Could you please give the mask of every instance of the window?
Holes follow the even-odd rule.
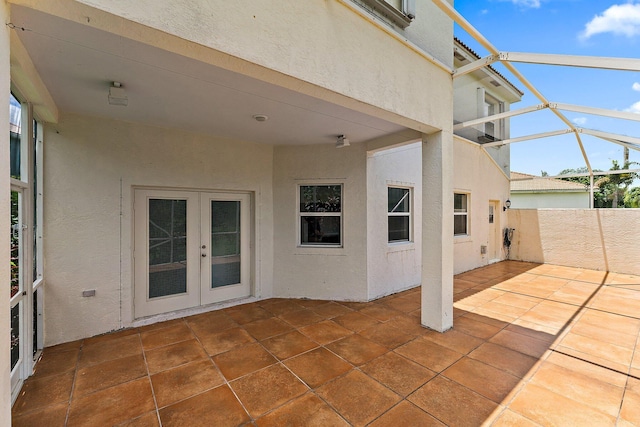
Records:
[[[483,88],[478,88],[478,117],[486,117],[501,113],[505,111],[505,104],[487,93]],[[478,137],[479,142],[483,143],[497,141],[503,139],[503,135],[505,134],[504,125],[504,120],[493,120],[483,124]]]
[[[299,218],[300,236],[299,245],[304,246],[329,246],[338,247],[342,245],[342,184],[333,184],[331,185],[300,185],[299,190]]]
[[[411,191],[407,188],[388,187],[388,242],[406,242],[411,240],[411,213],[410,209],[411,199]]]
[[[464,235],[468,235],[468,194],[460,193],[454,193],[454,236]]]
[[[415,0],[361,0],[359,1],[377,14],[385,18],[392,23],[403,29],[410,25],[410,24],[415,17]]]

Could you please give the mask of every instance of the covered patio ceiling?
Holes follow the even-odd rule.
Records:
[[[483,144],[484,149],[524,141],[539,140],[560,135],[573,134],[589,173],[548,176],[544,178],[562,178],[584,176],[590,176],[593,188],[594,176],[606,175],[640,171],[640,169],[626,169],[614,171],[596,172],[592,167],[583,139],[584,135],[624,147],[629,150],[640,152],[640,138],[598,130],[579,127],[566,117],[565,112],[574,112],[633,122],[640,122],[640,115],[635,113],[559,102],[546,98],[512,63],[521,63],[621,71],[640,71],[640,59],[628,58],[595,57],[568,55],[558,55],[534,53],[503,52],[498,49],[445,0],[432,0],[439,8],[489,52],[489,55],[456,69],[453,74],[453,79],[499,62],[538,100],[538,104],[460,123],[454,125],[454,131],[488,122],[546,110],[551,112],[558,122],[556,130],[527,135]]]
[[[59,111],[134,122],[227,138],[277,145],[335,143],[338,135],[344,134],[354,143],[396,134],[407,139],[416,138],[416,132],[402,125],[371,115],[328,101],[321,96],[315,97],[207,63],[136,41],[118,34],[116,29],[107,32],[97,28],[88,16],[84,24],[13,4],[11,16],[11,26],[24,46]],[[113,81],[122,83],[128,98],[128,106],[113,106],[106,101],[109,89]],[[264,122],[256,121],[253,115],[265,115],[269,119]]]

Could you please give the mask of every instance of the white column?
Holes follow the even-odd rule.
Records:
[[[4,24],[10,22],[9,5],[5,2],[0,0],[0,20],[2,24],[0,28],[0,282],[3,286],[4,293],[0,299],[0,427],[11,426],[10,414],[11,410],[10,355],[10,321],[9,294],[7,286],[10,282],[10,270],[9,266],[10,250],[10,200],[9,119],[10,71],[10,29]]]
[[[423,137],[422,156],[422,249],[421,322],[423,326],[442,332],[453,327],[453,142],[452,133],[441,130],[441,132]]]

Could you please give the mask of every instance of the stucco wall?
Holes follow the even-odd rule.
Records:
[[[306,297],[314,299],[367,300],[366,262],[367,240],[366,208],[367,204],[366,183],[366,152],[363,144],[353,144],[349,147],[337,150],[333,144],[308,146],[279,146],[274,148],[273,176],[274,201],[274,294],[280,297]],[[299,184],[343,184],[343,248],[332,247],[322,248],[299,247],[297,239],[298,224],[296,198]]]
[[[239,141],[222,140],[211,137],[123,122],[112,121],[69,114],[62,116],[59,123],[45,127],[45,195],[44,210],[46,299],[45,304],[45,346],[97,334],[129,325],[133,319],[132,282],[132,186],[149,186],[211,190],[236,190],[253,192],[255,196],[255,230],[256,234],[255,281],[257,294],[269,296],[272,291],[272,147]],[[83,298],[81,292],[87,289],[96,289],[96,297]]]
[[[422,202],[422,185],[421,172],[422,168],[421,149],[422,141],[407,146],[381,151],[367,157],[367,253],[368,299],[397,292],[420,284],[421,280]],[[388,206],[387,202],[389,186],[410,187],[412,191],[411,208],[412,220],[412,242],[388,243]]]
[[[508,226],[515,229],[511,250],[511,259],[576,267],[631,274],[640,274],[640,256],[638,252],[638,242],[640,242],[640,209],[511,209],[508,213]]]
[[[490,201],[498,201],[498,208],[495,212],[495,227],[498,233],[506,226],[506,216],[502,209],[504,202],[509,196],[509,181],[507,177],[489,155],[484,151],[480,145],[468,143],[454,136],[454,191],[470,193],[470,200],[469,213],[471,217],[469,225],[469,236],[454,236],[454,270],[455,274],[485,265],[491,261],[490,254],[481,254],[481,245],[490,246],[490,240],[496,236],[490,236],[488,219],[489,211],[488,205]],[[501,259],[503,254],[498,247]]]
[[[589,208],[590,194],[587,190],[586,192],[562,193],[516,193],[512,192],[510,199],[512,203],[512,208],[518,209],[537,208]]]

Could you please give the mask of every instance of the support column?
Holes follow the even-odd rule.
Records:
[[[423,326],[442,332],[453,327],[453,160],[453,140],[451,132],[441,131],[441,132],[423,137],[422,154],[422,262],[421,309],[421,322]]]

